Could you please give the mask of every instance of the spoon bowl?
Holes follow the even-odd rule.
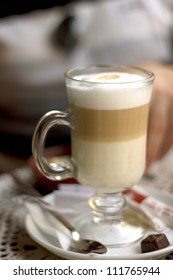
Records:
[[[69,249],[74,252],[86,254],[89,253],[101,254],[105,254],[107,251],[106,247],[104,245],[97,241],[86,239],[79,238],[81,239],[77,240],[73,240],[71,244]]]

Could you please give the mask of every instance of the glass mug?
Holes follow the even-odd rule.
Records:
[[[140,238],[144,232],[144,227],[140,224],[132,223],[126,218],[122,227],[122,222],[124,218],[123,212],[126,206],[122,191],[138,183],[142,176],[145,168],[146,148],[147,128],[150,102],[154,77],[153,73],[142,69],[133,67],[111,66],[96,66],[98,67],[78,68],[70,70],[65,73],[65,82],[68,95],[69,107],[68,111],[50,111],[43,116],[36,127],[33,137],[32,147],[33,153],[37,167],[47,178],[58,181],[64,179],[72,177],[76,179],[82,184],[95,190],[95,194],[89,200],[89,204],[91,208],[91,213],[85,215],[85,218],[80,218],[77,224],[78,230],[88,238],[91,237],[97,239],[109,246],[128,244]],[[44,154],[45,147],[45,142],[49,129],[55,125],[62,125],[69,126],[71,130],[71,157],[69,161],[58,163],[49,163]],[[110,233],[116,237],[113,242]],[[124,230],[123,234],[119,233]],[[101,232],[104,232],[101,237]]]

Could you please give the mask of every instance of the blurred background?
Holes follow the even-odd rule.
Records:
[[[66,17],[66,9],[65,5],[71,1],[52,1],[48,0],[34,3],[19,1],[10,2],[0,7],[0,154],[0,172],[4,172],[24,163],[27,158],[31,156],[31,142],[34,129],[40,117],[46,112],[52,109],[58,109],[62,110],[67,108],[67,98],[63,79],[64,72],[68,66],[65,58],[66,54],[63,46],[59,46],[56,38],[59,25]],[[56,138],[54,130],[50,133],[47,145],[51,145],[65,143],[69,143],[69,132],[63,127],[59,127],[58,132],[54,129],[58,134]]]

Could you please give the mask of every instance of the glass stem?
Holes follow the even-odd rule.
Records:
[[[93,215],[94,222],[120,222],[122,219],[122,211],[125,206],[125,199],[122,193],[102,193],[96,192],[89,200],[89,205],[92,211]]]

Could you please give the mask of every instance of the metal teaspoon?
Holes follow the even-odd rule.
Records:
[[[26,195],[22,195],[15,198],[17,199],[19,203],[19,200],[39,204],[39,206],[48,211],[52,214],[70,231],[72,239],[71,243],[69,246],[68,250],[79,253],[86,254],[92,253],[99,254],[104,254],[107,252],[107,248],[101,243],[97,241],[93,240],[85,239],[81,238],[80,234],[79,233],[72,224],[71,225],[67,219],[55,209],[52,208],[50,204],[39,197],[35,197]]]

